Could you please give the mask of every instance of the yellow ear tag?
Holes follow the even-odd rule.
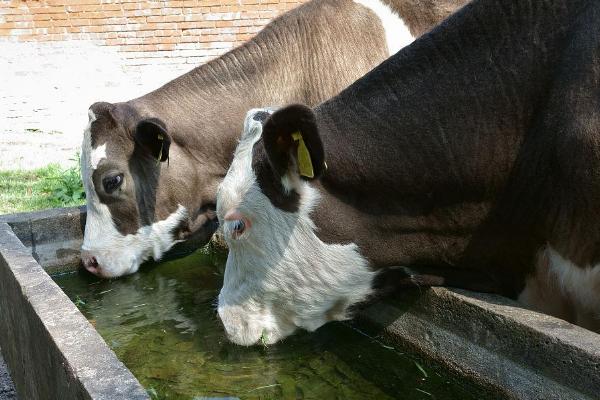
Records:
[[[158,134],[157,138],[161,141],[161,146],[158,157],[157,158],[157,165],[160,163],[162,156],[164,141],[164,137],[162,134]]]
[[[314,178],[314,172],[310,154],[305,144],[301,134],[298,130],[297,132],[292,133],[292,138],[298,142],[297,156],[300,175],[304,176],[308,178]]]

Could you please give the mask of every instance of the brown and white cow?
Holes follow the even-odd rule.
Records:
[[[525,283],[539,261],[556,276],[559,287],[583,308],[600,313],[600,4],[597,0],[475,0],[430,32],[402,50],[335,97],[313,109],[297,104],[271,112],[267,109],[250,111],[234,160],[218,191],[217,212],[230,250],[217,311],[232,342],[249,346],[261,338],[271,344],[300,328],[314,330],[327,321],[346,319],[348,308],[372,295],[377,268],[408,265],[417,276],[423,271],[430,276],[450,277],[454,286],[484,287],[539,307]]]
[[[217,227],[214,211],[217,187],[227,171],[247,109],[265,104],[281,104],[300,102],[314,105],[334,95],[389,56],[440,21],[468,0],[316,0],[303,5],[273,21],[252,40],[217,59],[193,70],[155,91],[133,100],[117,104],[97,103],[89,108],[89,125],[85,132],[82,150],[82,176],[87,197],[87,221],[82,249],[82,262],[88,270],[100,276],[114,277],[136,272],[141,262],[150,258],[158,259],[178,241],[192,238],[206,243]]]

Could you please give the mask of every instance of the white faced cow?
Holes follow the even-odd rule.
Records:
[[[527,279],[538,265],[556,272],[560,288],[575,299],[581,308],[600,312],[600,54],[600,3],[596,0],[476,0],[339,94],[313,110],[297,104],[275,111],[250,111],[232,164],[219,189],[217,211],[230,251],[217,311],[232,342],[250,346],[261,337],[271,344],[299,328],[314,330],[326,322],[346,318],[349,307],[373,294],[377,267],[385,278],[386,267],[410,265],[409,274],[429,276],[433,282],[468,288],[484,287],[543,308],[532,294]]]
[[[82,176],[87,197],[87,218],[81,261],[90,272],[105,277],[115,277],[136,272],[143,261],[150,258],[158,259],[178,241],[191,239],[205,244],[217,227],[214,213],[216,189],[226,172],[247,110],[264,104],[283,104],[298,102],[314,105],[334,95],[389,56],[440,21],[467,0],[391,0],[316,0],[298,7],[272,22],[252,40],[217,59],[195,69],[145,96],[123,103],[95,103],[89,110],[89,125],[85,132],[82,150]]]

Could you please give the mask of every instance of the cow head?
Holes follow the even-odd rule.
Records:
[[[142,118],[133,107],[125,103],[114,104],[96,103],[89,108],[89,122],[84,134],[81,158],[81,170],[83,183],[87,198],[87,219],[82,250],[82,263],[90,272],[103,277],[116,277],[136,272],[143,261],[151,258],[158,259],[189,231],[188,204],[177,192],[165,193],[165,186],[178,186],[172,182],[170,169],[177,169],[177,163],[167,164],[172,155],[172,139],[164,122],[156,118]]]
[[[223,287],[218,298],[218,312],[230,340],[241,345],[252,345],[260,339],[270,344],[290,334],[298,327],[312,331],[328,321],[346,319],[349,306],[365,299],[371,293],[371,283],[374,276],[355,244],[326,244],[317,237],[310,212],[319,204],[319,191],[308,182],[319,178],[326,168],[323,148],[314,115],[306,106],[293,105],[272,113],[268,110],[252,110],[247,115],[242,137],[229,170],[217,193],[217,213],[230,250],[227,261]]]

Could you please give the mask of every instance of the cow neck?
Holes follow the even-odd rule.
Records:
[[[419,37],[428,31],[434,26],[438,24],[459,7],[468,2],[467,0],[381,0],[400,15],[414,37]]]
[[[511,226],[509,220],[520,219],[520,227],[535,223],[537,202],[529,208],[506,205],[505,210],[523,209],[519,215],[499,211],[495,200],[507,197],[509,175],[516,159],[525,157],[519,153],[527,129],[534,123],[535,111],[543,105],[553,71],[552,65],[562,48],[566,33],[585,1],[557,1],[549,13],[544,2],[513,0],[485,0],[469,4],[469,14],[463,9],[433,31],[392,57],[330,101],[324,103],[315,109],[324,144],[329,169],[319,183],[323,198],[314,215],[320,237],[327,242],[356,242],[367,257],[376,265],[440,264],[459,265],[469,256],[471,240],[491,212]],[[513,15],[519,17],[498,19],[497,15]],[[532,244],[525,240],[514,248]],[[531,257],[531,249],[521,251]],[[525,235],[532,232],[524,228],[521,233]]]
[[[140,108],[146,109],[147,113],[164,119],[174,138],[175,145],[185,145],[186,151],[196,154],[198,159],[220,160],[221,168],[227,169],[241,130],[244,116],[249,109],[271,105],[280,106],[294,102],[314,105],[336,94],[386,57],[384,32],[371,28],[379,18],[375,15],[365,18],[363,7],[352,1],[317,1],[304,4],[271,22],[251,40],[226,54],[181,76],[155,91],[133,101]],[[348,60],[352,60],[352,68],[347,68]]]
[[[220,150],[232,151],[241,130],[241,121],[247,110],[258,104],[278,104],[283,95],[269,88],[282,81],[276,72],[284,69],[279,64],[283,62],[271,56],[272,49],[266,54],[261,45],[255,41],[238,48],[213,61],[201,66],[174,80],[157,90],[135,101],[142,104],[165,121],[176,145],[184,146],[187,152],[196,155],[200,158],[219,158]],[[271,59],[272,64],[268,64],[267,59]],[[221,157],[226,159],[229,155]]]

